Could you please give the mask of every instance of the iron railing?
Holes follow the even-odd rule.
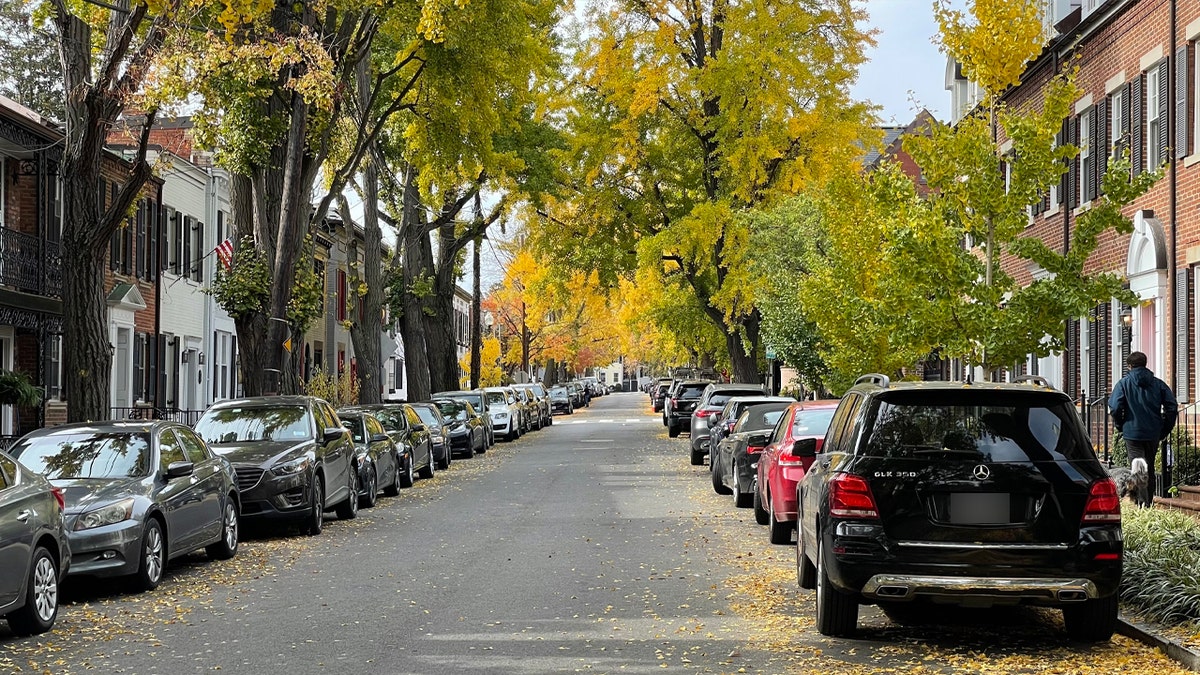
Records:
[[[0,284],[13,287],[21,291],[61,298],[62,274],[62,262],[60,245],[50,242],[43,242],[40,238],[0,226]]]
[[[1163,443],[1156,461],[1157,489],[1159,496],[1168,496],[1173,488],[1185,485],[1200,485],[1200,419],[1200,401],[1180,406],[1175,429]],[[1117,464],[1128,465],[1128,456],[1124,448],[1124,442],[1112,421],[1108,408],[1108,397],[1090,399],[1085,396],[1075,402],[1097,454],[1108,465]]]
[[[111,419],[118,420],[122,419],[145,420],[165,420],[177,422],[193,427],[205,410],[192,410],[172,408],[157,408],[145,406],[136,407],[115,407],[110,409]]]

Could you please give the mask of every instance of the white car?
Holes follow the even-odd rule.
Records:
[[[493,387],[484,390],[488,398],[488,408],[495,437],[503,437],[507,440],[514,440],[520,436],[521,428],[520,409],[513,394],[505,388]]]

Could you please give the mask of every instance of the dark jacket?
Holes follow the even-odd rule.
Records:
[[[1109,410],[1119,422],[1120,409],[1124,408],[1125,418],[1121,431],[1126,439],[1141,441],[1158,441],[1166,438],[1175,425],[1178,409],[1177,401],[1171,389],[1148,369],[1143,367],[1133,369],[1117,383],[1109,400]]]

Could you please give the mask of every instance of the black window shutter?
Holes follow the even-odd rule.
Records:
[[[1089,343],[1088,368],[1088,383],[1087,390],[1089,397],[1094,399],[1100,395],[1100,366],[1099,359],[1101,350],[1100,343],[1100,332],[1101,326],[1099,321],[1100,305],[1091,310],[1088,326]]]
[[[182,245],[183,247],[182,255],[183,275],[188,278],[193,278],[192,271],[192,257],[193,253],[192,244],[192,231],[194,227],[194,219],[190,216],[185,216],[184,220]]]
[[[195,280],[202,283],[204,279],[204,266],[206,261],[205,254],[205,224],[202,222],[197,222],[197,259],[195,266]]]
[[[132,401],[136,401],[142,397],[142,386],[143,378],[145,373],[142,360],[143,350],[144,334],[135,333],[133,343],[133,385],[131,395]]]
[[[1056,196],[1056,204],[1063,204],[1065,200],[1067,190],[1068,172],[1065,172],[1059,176],[1059,184]],[[1061,146],[1065,144],[1067,123],[1064,119],[1062,128],[1056,136],[1056,147]]]
[[[1143,131],[1143,99],[1142,94],[1143,84],[1142,77],[1140,74],[1131,82],[1130,95],[1131,118],[1129,122],[1130,134],[1131,173],[1136,177],[1142,173],[1144,164]]]
[[[184,220],[184,214],[176,211],[173,225],[175,234],[173,249],[173,256],[172,271],[177,275],[182,276],[183,272],[182,262],[183,254]]]
[[[157,279],[159,268],[159,220],[161,213],[159,206],[154,201],[147,201],[147,263],[146,267],[148,279],[152,281]]]
[[[1066,321],[1064,391],[1072,400],[1079,397],[1079,370],[1078,366],[1079,358],[1079,322],[1075,319],[1070,319]]]
[[[1108,111],[1109,101],[1106,97],[1100,101],[1095,108],[1096,114],[1095,126],[1092,131],[1094,142],[1093,160],[1096,177],[1096,190],[1093,197],[1103,195],[1103,179],[1107,170],[1109,141],[1109,116]]]
[[[118,269],[119,263],[119,249],[121,230],[119,229],[114,231],[110,237],[110,243],[109,266],[110,270],[115,271]]]
[[[1079,177],[1079,168],[1080,158],[1077,156],[1069,161],[1067,187],[1067,200],[1066,204],[1068,208],[1073,208],[1078,205]],[[1077,147],[1079,142],[1078,135],[1078,118],[1073,117],[1068,119],[1067,126],[1066,142]]]
[[[1084,194],[1082,202],[1091,202],[1097,194],[1097,177],[1096,168],[1098,164],[1098,151],[1100,146],[1097,141],[1097,110],[1095,106],[1086,111],[1089,132],[1088,145],[1089,165],[1080,167],[1083,175],[1081,180]]]
[[[1189,47],[1186,43],[1178,48],[1175,59],[1176,68],[1175,87],[1175,133],[1174,142],[1175,146],[1174,157],[1181,159],[1187,156],[1190,150],[1189,137],[1191,126],[1188,116],[1189,90],[1188,61]]]
[[[139,278],[146,278],[146,239],[147,235],[146,224],[146,210],[147,200],[143,198],[139,202],[138,209],[136,215],[137,230],[136,237],[136,247],[134,265],[135,274]]]
[[[122,272],[128,275],[133,273],[133,262],[134,238],[136,226],[136,222],[134,216],[126,219],[126,224],[122,244]]]
[[[1157,121],[1159,126],[1158,149],[1158,156],[1160,163],[1166,163],[1168,156],[1168,151],[1171,140],[1167,123],[1168,117],[1168,98],[1170,83],[1168,71],[1168,62],[1165,58],[1158,65],[1158,92],[1159,96],[1158,107],[1159,116]]]
[[[158,390],[158,366],[159,336],[150,334],[147,338],[148,364],[147,383],[148,395],[146,400],[156,407],[158,406],[157,394]]]
[[[1188,368],[1189,322],[1189,286],[1191,268],[1184,267],[1177,269],[1175,291],[1175,329],[1176,335],[1175,374],[1175,393],[1180,402],[1190,401],[1189,392],[1190,385]]]
[[[172,379],[172,388],[170,393],[171,397],[172,407],[179,408],[180,400],[179,396],[180,386],[180,368],[179,368],[181,353],[181,337],[176,336],[172,340],[172,345],[169,354],[168,360],[165,365],[167,368],[172,369],[175,375]]]
[[[157,387],[155,401],[157,407],[165,407],[162,398],[166,393],[167,361],[167,337],[164,333],[157,336],[157,344],[156,348],[157,356],[157,367],[154,371],[157,375]]]

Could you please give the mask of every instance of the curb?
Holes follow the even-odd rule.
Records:
[[[1196,672],[1200,672],[1200,654],[1175,641],[1154,633],[1148,627],[1131,622],[1123,617],[1119,617],[1116,632],[1120,634],[1161,650],[1166,655],[1187,669]]]

